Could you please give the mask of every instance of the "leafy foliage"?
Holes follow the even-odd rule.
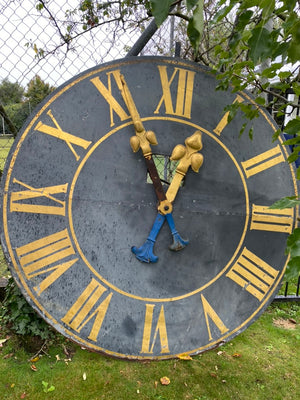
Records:
[[[1,82],[0,87],[0,103],[2,103],[2,105],[6,105],[10,104],[21,103],[23,98],[24,92],[24,88],[18,83],[17,82],[13,83],[11,82],[6,78]]]
[[[17,83],[12,83],[5,78],[0,85],[0,103],[1,105],[0,114],[4,117],[6,124],[4,128],[6,133],[10,133],[15,136],[18,130],[20,130],[26,119],[30,114],[34,107],[35,107],[49,94],[55,89],[47,83],[45,83],[37,74],[28,84],[26,89]],[[0,129],[4,129],[1,123]]]
[[[12,278],[10,278],[7,285],[5,298],[0,309],[1,319],[6,324],[16,333],[23,336],[38,336],[42,339],[49,339],[53,334],[48,324],[41,318],[37,314],[27,302]]]

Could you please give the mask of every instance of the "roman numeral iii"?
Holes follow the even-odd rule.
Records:
[[[270,209],[265,206],[260,206],[253,204],[252,207],[252,212],[251,219],[250,230],[258,230],[278,232],[287,233],[291,233],[293,228],[293,221],[294,211],[292,208],[279,210],[275,209]]]

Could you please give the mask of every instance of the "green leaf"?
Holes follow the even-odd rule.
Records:
[[[261,0],[259,6],[261,7],[262,11],[262,16],[264,20],[268,20],[272,14],[275,8],[275,0]]]
[[[294,119],[290,120],[284,129],[284,131],[286,134],[293,135],[300,135],[300,117],[298,116]]]
[[[198,0],[186,0],[187,11],[190,11],[198,2]]]
[[[300,200],[295,196],[290,196],[292,197],[285,197],[275,202],[270,206],[269,205],[269,209],[281,209],[292,208],[297,206],[300,204]]]
[[[189,39],[194,49],[197,51],[199,46],[200,40],[202,35],[204,22],[203,21],[203,0],[198,0],[197,5],[193,13],[193,16],[188,23],[187,32]]]
[[[281,133],[281,129],[278,129],[273,135],[272,140],[273,142],[277,140]]]
[[[257,104],[264,106],[266,105],[266,101],[264,97],[256,97],[255,100]]]
[[[243,0],[241,3],[241,9],[245,9],[253,7],[261,5],[260,4],[261,0]]]
[[[273,48],[273,41],[269,31],[263,27],[257,27],[252,30],[252,35],[248,41],[249,47],[249,56],[253,61],[256,64],[270,57],[271,57]]]
[[[291,72],[289,71],[281,71],[281,73],[280,71],[278,75],[279,77],[279,78],[283,80],[289,78],[291,76]]]
[[[221,21],[222,20],[229,14],[232,9],[238,2],[238,0],[234,0],[230,1],[229,5],[222,8],[217,12],[215,16],[211,22],[214,24]],[[226,1],[221,1],[219,5],[220,6],[222,6],[225,2]]]
[[[290,45],[287,54],[288,52],[288,58],[290,62],[295,63],[299,61],[300,57],[300,39],[297,43],[297,41],[293,41]]]
[[[300,247],[300,228],[295,228],[291,235],[288,237],[287,241],[286,252],[287,254],[291,252],[294,246],[299,247]]]
[[[296,179],[299,180],[300,180],[300,167],[298,167],[296,171]]]
[[[298,277],[300,272],[300,258],[299,256],[297,257],[291,257],[287,265],[285,273],[285,277],[288,281]]]
[[[300,96],[300,86],[299,82],[293,82],[292,85],[294,91],[296,95],[296,96]]]
[[[165,20],[168,16],[171,4],[173,3],[173,0],[151,0],[151,10],[156,22],[157,26],[160,26]]]
[[[283,145],[288,146],[292,146],[298,144],[300,139],[299,137],[295,137],[284,141],[283,144]]]
[[[288,162],[291,163],[296,161],[299,157],[300,146],[296,146],[293,150],[293,151],[289,156],[287,159]]]

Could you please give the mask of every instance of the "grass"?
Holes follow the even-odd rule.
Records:
[[[0,136],[0,170],[3,171],[4,165],[10,149],[13,143],[14,139],[11,137],[8,138],[3,136]]]
[[[195,357],[188,361],[178,359],[156,362],[132,362],[117,360],[84,350],[59,336],[41,352],[41,356],[37,362],[28,361],[34,352],[30,352],[17,336],[11,336],[0,349],[0,386],[1,400],[10,400],[23,398],[38,400],[47,398],[55,400],[98,400],[103,399],[110,400],[137,399],[178,400],[182,399],[191,400],[250,400],[298,400],[300,396],[299,360],[300,356],[300,304],[273,303],[263,315],[244,332],[229,343],[219,348]],[[275,326],[273,321],[284,320],[292,329]],[[165,376],[170,379],[170,385],[163,386],[159,379]],[[52,388],[49,392],[43,391]]]

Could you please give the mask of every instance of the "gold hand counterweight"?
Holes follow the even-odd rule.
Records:
[[[173,150],[170,160],[180,160],[175,172],[175,174],[166,193],[167,199],[172,203],[176,196],[183,178],[186,174],[190,166],[194,172],[198,172],[203,163],[203,155],[197,152],[202,149],[202,135],[201,131],[197,131],[185,140],[185,146],[180,144],[176,146]]]
[[[132,119],[136,135],[130,138],[130,144],[133,152],[137,152],[141,148],[146,162],[147,168],[155,190],[156,195],[159,201],[158,209],[160,213],[164,215],[168,213],[172,212],[172,204],[167,198],[162,186],[157,169],[153,160],[152,155],[151,145],[158,145],[155,133],[152,131],[146,131],[144,127],[130,92],[130,91],[122,74],[120,78],[122,84],[121,91]]]

